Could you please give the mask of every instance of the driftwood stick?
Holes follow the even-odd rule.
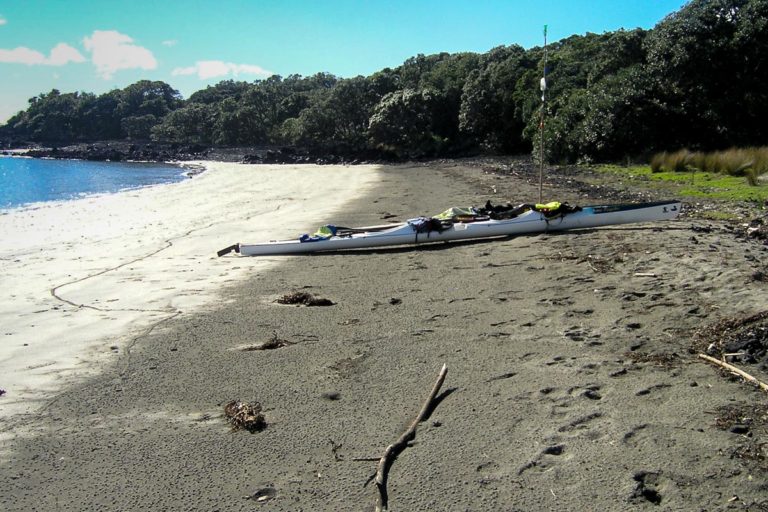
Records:
[[[703,359],[711,363],[721,367],[741,377],[750,382],[755,384],[764,391],[768,392],[768,384],[762,382],[756,378],[740,369],[732,365],[705,354],[700,353],[698,356]]]
[[[419,413],[406,431],[393,443],[387,447],[384,454],[379,461],[375,478],[375,482],[379,491],[379,495],[375,508],[376,512],[385,512],[388,508],[387,479],[389,469],[397,455],[405,449],[410,441],[415,438],[415,434],[418,424],[422,422],[430,411],[432,404],[440,389],[445,379],[447,372],[447,367],[444,363],[429,396],[423,405]]]

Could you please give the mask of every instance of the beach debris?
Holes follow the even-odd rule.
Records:
[[[420,411],[408,428],[397,440],[386,448],[384,455],[380,458],[375,475],[369,478],[367,483],[374,480],[379,492],[375,508],[375,512],[383,512],[388,510],[388,501],[387,482],[389,469],[397,456],[408,446],[409,442],[415,438],[416,430],[419,424],[428,418],[436,405],[435,400],[444,381],[447,373],[447,365],[443,364],[436,381],[427,399],[424,403]]]
[[[715,425],[718,429],[723,430],[733,431],[735,427],[746,427],[747,430],[761,426],[768,426],[768,404],[759,404],[753,405],[742,402],[734,404],[730,404],[719,407],[715,412],[718,415],[715,421]]]
[[[750,316],[725,318],[711,325],[703,327],[694,334],[693,349],[694,353],[702,352],[726,362],[738,362],[750,364],[757,364],[764,370],[768,370],[768,310]]]
[[[333,454],[335,462],[336,461],[343,461],[344,457],[338,453],[339,451],[343,446],[343,444],[339,443],[337,443],[332,439],[329,438],[329,442],[331,446],[331,450]]]
[[[707,355],[702,353],[699,353],[698,357],[729,371],[730,372],[741,377],[746,380],[756,385],[765,392],[768,392],[768,385],[740,369],[730,364]]]
[[[337,401],[341,399],[341,396],[339,392],[333,391],[329,391],[327,392],[323,392],[321,395],[322,398],[326,400],[333,401]]]
[[[6,394],[6,391],[4,389],[0,389],[0,396],[2,396]]]
[[[257,490],[253,493],[244,497],[244,499],[250,499],[256,501],[260,503],[264,503],[269,501],[273,499],[277,496],[277,490],[273,487],[265,487]]]
[[[764,241],[768,244],[768,215],[766,215],[762,218],[758,218],[752,219],[749,223],[746,228],[746,236],[758,240]]]
[[[250,351],[271,350],[284,347],[295,343],[278,337],[277,332],[273,330],[272,338],[269,340],[259,344],[248,345],[242,346],[237,348],[237,350],[246,352]]]
[[[280,304],[291,305],[320,306],[331,306],[336,304],[327,298],[318,298],[307,292],[294,292],[283,295],[275,301]]]
[[[251,433],[262,430],[266,427],[266,422],[262,412],[262,405],[258,402],[248,403],[238,400],[234,400],[227,403],[224,408],[225,415],[231,424],[233,431],[242,430],[247,430]]]
[[[741,402],[718,407],[713,413],[717,415],[715,422],[715,427],[723,431],[727,431],[738,436],[741,442],[730,454],[731,458],[753,463],[764,470],[768,469],[768,443],[766,439],[768,432],[768,404],[762,403],[750,403]]]

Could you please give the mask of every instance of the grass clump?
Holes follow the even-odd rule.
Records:
[[[632,187],[652,190],[670,197],[674,196],[690,199],[711,199],[730,202],[735,201],[751,203],[760,208],[768,199],[768,187],[764,184],[757,186],[750,185],[741,177],[711,172],[698,172],[694,173],[678,172],[671,170],[658,170],[654,172],[653,168],[648,165],[636,165],[628,167],[614,165],[602,164],[592,168],[604,175],[612,175],[611,179]],[[598,183],[605,178],[598,178]]]
[[[651,159],[650,166],[653,173],[672,172],[699,172],[719,174],[740,177],[745,177],[748,183],[753,186],[758,185],[760,176],[768,172],[768,147],[753,147],[749,148],[732,148],[727,150],[712,152],[692,152],[686,149],[682,149],[674,152],[663,152],[655,154]]]

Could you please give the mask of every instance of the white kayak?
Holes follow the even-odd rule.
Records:
[[[681,204],[678,200],[650,203],[599,205],[576,208],[568,207],[559,213],[537,209],[532,205],[510,218],[492,218],[482,215],[469,217],[460,215],[450,219],[424,218],[412,219],[403,223],[355,228],[333,228],[331,232],[326,230],[323,236],[303,236],[299,239],[277,240],[256,244],[235,244],[219,251],[219,256],[235,251],[244,256],[283,255],[407,245],[465,240],[596,227],[633,223],[640,223],[675,219],[681,210]]]

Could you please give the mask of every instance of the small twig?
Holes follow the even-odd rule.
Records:
[[[329,439],[329,442],[331,446],[332,452],[334,456],[334,460],[336,461],[340,461],[344,460],[343,457],[338,452],[342,447],[343,445],[339,443],[338,445],[333,439]]]
[[[638,272],[637,272],[632,275],[635,277],[656,277],[658,276],[654,273]]]
[[[721,367],[735,374],[756,385],[764,391],[768,392],[768,384],[762,382],[751,375],[736,367],[728,363],[719,360],[705,354],[700,353],[698,356],[703,359],[711,363]]]
[[[375,482],[379,491],[379,495],[375,509],[376,512],[385,512],[388,508],[387,479],[388,475],[388,471],[396,456],[407,447],[408,443],[415,437],[415,432],[418,425],[426,418],[439,391],[445,379],[447,372],[447,367],[444,363],[440,371],[436,382],[431,392],[417,416],[406,431],[392,444],[387,447],[384,454],[379,461],[375,478]]]

